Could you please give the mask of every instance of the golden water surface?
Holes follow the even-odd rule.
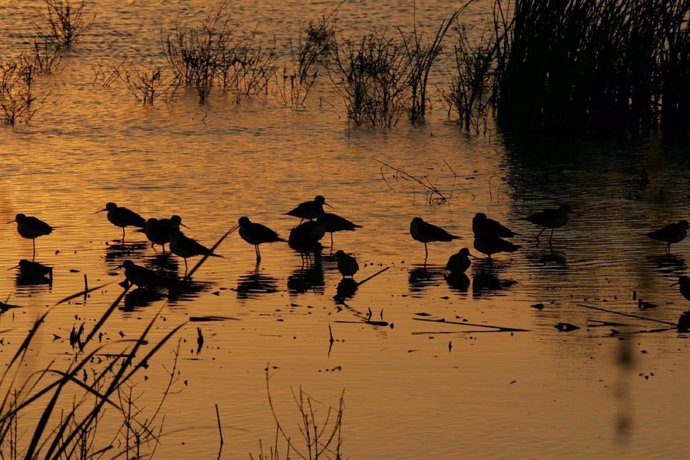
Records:
[[[390,269],[359,287],[352,299],[333,300],[341,277],[327,247],[321,264],[305,268],[299,255],[282,242],[262,246],[263,259],[257,269],[253,248],[233,233],[194,276],[202,289],[196,294],[116,311],[104,327],[107,352],[121,352],[120,338],[135,338],[159,310],[152,341],[193,317],[222,316],[228,320],[189,322],[136,379],[141,408],[155,409],[180,338],[179,376],[162,409],[165,415],[158,458],[212,458],[218,455],[217,403],[224,435],[223,458],[244,458],[274,444],[275,424],[269,405],[264,371],[269,365],[271,399],[281,423],[300,447],[299,416],[292,394],[301,388],[318,401],[319,420],[344,390],[343,455],[349,458],[681,458],[690,456],[690,382],[687,335],[672,331],[644,333],[660,324],[582,308],[585,304],[673,323],[690,305],[671,284],[687,271],[688,242],[675,245],[669,258],[662,244],[643,235],[662,225],[687,218],[690,173],[687,150],[650,142],[515,141],[490,128],[486,134],[468,135],[447,118],[436,87],[431,88],[433,109],[425,125],[412,126],[404,119],[392,130],[376,130],[348,125],[343,102],[323,75],[302,109],[291,109],[275,93],[236,102],[217,90],[204,106],[182,89],[173,102],[144,107],[119,83],[105,87],[97,82],[98,71],[128,58],[143,65],[164,62],[160,37],[180,18],[192,21],[204,17],[210,6],[204,1],[99,1],[88,5],[96,16],[90,29],[65,57],[59,72],[38,82],[51,89],[30,123],[1,129],[0,221],[11,221],[18,212],[39,217],[57,228],[52,235],[36,239],[36,260],[54,268],[54,285],[22,285],[13,270],[0,271],[0,296],[21,307],[0,314],[0,362],[7,363],[35,318],[63,298],[82,289],[85,273],[90,285],[111,284],[51,310],[26,367],[36,369],[52,360],[66,367],[72,354],[68,332],[83,323],[91,325],[119,294],[123,260],[152,265],[159,258],[141,234],[128,230],[127,247],[118,246],[121,232],[97,212],[110,200],[152,218],[180,214],[193,237],[210,246],[244,214],[286,236],[299,220],[284,214],[298,204],[321,193],[339,214],[363,226],[355,232],[337,232],[334,246],[358,257],[361,280],[386,266]],[[338,2],[236,1],[230,5],[239,28],[258,31],[261,40],[276,41],[281,60],[287,56],[288,42],[310,20],[331,12]],[[482,211],[519,232],[517,253],[476,260],[468,271],[469,287],[446,282],[446,258],[465,245],[472,249],[471,218]],[[345,37],[373,30],[390,33],[413,23],[412,1],[346,1],[338,11],[338,33]],[[7,55],[27,45],[43,1],[0,2],[0,49]],[[521,218],[532,212],[567,202],[574,210],[568,226],[555,232],[552,251],[534,242],[539,229]],[[430,243],[428,265],[424,267],[424,247],[409,236],[409,221],[417,215],[463,238],[453,243]],[[13,224],[0,225],[0,269],[10,268],[31,255],[31,241],[19,237]],[[419,1],[416,16],[419,26],[431,31],[456,3]],[[429,204],[424,188],[380,165],[379,160],[428,180],[450,199],[444,204]],[[452,45],[451,37],[433,79],[439,87],[446,84]],[[474,25],[490,10],[480,2],[463,19]],[[632,293],[658,307],[640,311]],[[564,333],[553,326],[561,321],[581,327]],[[524,332],[498,332],[481,324],[517,328]],[[365,324],[368,310],[387,327]],[[204,347],[197,353],[197,327],[203,331]],[[639,181],[643,169],[651,180],[645,188]],[[111,437],[104,419],[103,444]],[[181,276],[185,265],[173,257]]]

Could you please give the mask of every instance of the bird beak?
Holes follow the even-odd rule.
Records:
[[[180,226],[181,226],[187,229],[189,229],[191,228],[186,225],[180,222]]]
[[[19,265],[15,265],[15,266],[8,268],[7,271],[8,271],[19,268],[21,266]]]
[[[669,286],[673,286],[681,284],[678,282],[680,281],[677,281],[673,283]]]
[[[325,205],[332,209],[336,209],[335,208],[326,202],[324,200],[324,205]]]
[[[13,220],[5,222],[8,224],[16,222],[14,221],[16,220]]]
[[[240,226],[241,225],[237,224],[229,231],[229,234],[231,234],[235,232]]]
[[[470,253],[468,253],[468,256],[474,258],[474,259],[478,259],[478,257]]]
[[[95,212],[94,214],[98,214],[98,213],[106,211],[106,209],[102,209],[100,210]]]

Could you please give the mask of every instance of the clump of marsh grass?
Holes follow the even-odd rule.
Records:
[[[31,120],[35,112],[35,104],[36,98],[34,88],[34,83],[36,72],[36,68],[31,60],[21,56],[16,62],[0,62],[0,120],[4,125],[13,126],[19,123],[25,123]]]
[[[333,55],[333,65],[335,76],[331,76],[337,90],[343,97],[349,119],[358,125],[365,124],[376,127],[392,127],[397,123],[405,108],[405,93],[411,63],[405,50],[405,45],[401,40],[376,33],[370,33],[358,39],[346,39],[336,44]]]
[[[125,86],[129,93],[139,102],[145,105],[152,106],[157,99],[164,98],[169,98],[174,92],[176,88],[176,82],[173,78],[169,76],[165,68],[158,66],[153,66],[149,68],[140,68],[129,60],[128,62],[119,64],[112,69],[114,73]]]
[[[85,31],[92,22],[94,17],[86,16],[85,12],[86,4],[86,0],[74,2],[70,0],[45,0],[46,10],[42,15],[46,30],[43,30],[41,34],[48,38],[60,48],[70,48]]]
[[[264,445],[260,439],[257,460],[277,460],[281,458],[280,453],[285,449],[284,459],[288,459],[292,456],[310,460],[323,459],[342,459],[342,428],[344,412],[344,389],[336,407],[329,406],[325,407],[300,388],[297,392],[292,391],[293,399],[297,408],[299,419],[298,426],[299,436],[291,436],[288,430],[278,417],[271,396],[269,366],[265,370],[266,387],[270,409],[276,423],[276,427],[273,445],[264,450]],[[319,408],[327,412],[319,418]],[[255,458],[250,452],[250,460]]]
[[[166,334],[146,352],[143,348],[158,315],[153,318],[136,340],[116,342],[124,347],[117,353],[104,353],[106,345],[99,345],[100,330],[126,293],[126,288],[89,331],[84,331],[85,337],[64,371],[57,367],[54,361],[22,378],[22,374],[29,364],[27,355],[33,346],[37,334],[50,310],[38,318],[6,366],[0,380],[0,456],[11,458],[91,458],[105,454],[130,458],[141,458],[144,450],[154,453],[161,434],[161,407],[175,380],[175,368],[180,348],[175,352],[175,363],[161,402],[152,415],[145,416],[137,404],[133,377],[142,369],[148,366],[151,360],[182,326],[178,326]],[[121,427],[112,439],[98,435],[99,426],[107,412],[117,414],[122,420]],[[39,417],[31,427],[23,427],[28,410],[38,411]]]
[[[473,127],[478,134],[481,126],[487,128],[486,122],[492,102],[492,90],[495,73],[495,54],[496,48],[492,37],[485,33],[475,42],[470,41],[467,28],[461,24],[456,29],[456,41],[454,47],[454,67],[446,90],[442,90],[442,97],[448,109],[448,117],[452,119],[452,113],[456,115],[458,121],[467,132]]]
[[[219,86],[222,90],[233,92],[238,102],[245,96],[265,94],[277,68],[274,62],[276,56],[275,45],[265,48],[256,43],[256,33],[238,35],[233,32],[235,28],[231,21],[228,3],[224,2],[210,12],[200,26],[188,27],[178,22],[174,30],[164,38],[163,45],[165,54],[175,77],[181,86],[193,88],[198,93],[200,103],[205,104],[214,86]]]
[[[291,64],[283,67],[282,76],[278,76],[278,91],[285,104],[289,104],[293,107],[303,106],[305,101],[317,79],[319,67],[326,68],[329,64],[332,53],[335,48],[336,38],[334,21],[335,14],[342,2],[327,16],[323,16],[319,21],[310,21],[305,29],[300,28],[296,43],[290,42],[290,50]]]
[[[635,136],[661,127],[665,134],[687,136],[690,128],[690,60],[688,56],[690,3],[685,0],[619,0],[544,2],[537,0],[516,1],[505,34],[496,37],[502,51],[498,56],[498,76],[496,102],[498,123],[504,127],[521,132],[620,132]]]

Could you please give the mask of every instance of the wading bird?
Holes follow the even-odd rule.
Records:
[[[284,238],[280,238],[276,232],[264,225],[257,223],[251,222],[249,218],[245,216],[238,219],[239,233],[241,238],[248,243],[254,245],[256,254],[256,258],[257,264],[261,259],[261,255],[259,245],[263,243],[281,242],[285,242]]]
[[[658,241],[666,242],[666,253],[670,255],[670,250],[671,244],[679,242],[686,238],[689,225],[687,220],[682,220],[677,223],[667,225],[661,228],[648,233],[646,235],[651,238]]]
[[[470,266],[471,262],[469,258],[471,255],[468,248],[462,248],[455,254],[451,255],[447,262],[446,267],[451,273],[456,274],[464,273]]]
[[[105,208],[97,212],[102,212],[107,211],[107,219],[114,225],[122,228],[122,240],[124,243],[125,237],[125,227],[130,226],[141,228],[145,228],[146,220],[138,214],[125,207],[120,207],[112,202],[106,204]]]
[[[317,222],[322,225],[327,233],[330,233],[331,245],[331,250],[333,246],[333,233],[340,231],[353,231],[361,226],[350,221],[334,213],[324,213],[317,217]]]
[[[160,274],[146,267],[140,266],[129,260],[125,260],[121,265],[125,270],[125,277],[130,283],[140,287],[155,287],[164,285],[164,279]]]
[[[549,245],[551,245],[554,231],[557,228],[563,227],[567,224],[569,215],[571,209],[569,205],[564,204],[557,208],[549,208],[539,212],[534,213],[525,218],[525,219],[534,224],[543,227],[536,237],[537,245],[538,248],[540,242],[539,238],[547,228],[551,229],[551,233],[549,239]]]
[[[32,260],[34,260],[36,251],[35,244],[35,239],[41,236],[52,234],[53,229],[49,224],[33,216],[27,216],[21,213],[16,215],[14,220],[17,224],[17,231],[21,237],[32,240]]]
[[[425,222],[421,217],[416,217],[411,221],[410,228],[410,233],[413,239],[423,243],[425,247],[425,262],[428,257],[428,252],[427,243],[436,241],[443,242],[449,242],[455,239],[459,239],[460,237],[450,234],[445,230],[432,224]]]
[[[483,213],[476,213],[472,222],[472,227],[474,234],[492,235],[503,238],[511,238],[517,235],[514,232],[497,221],[489,218]]]
[[[154,249],[156,244],[162,246],[163,255],[165,252],[165,244],[170,242],[170,237],[169,236],[172,231],[179,231],[181,226],[187,228],[189,228],[183,224],[180,215],[172,215],[169,219],[165,218],[163,219],[149,218],[146,222],[143,231]]]
[[[686,300],[690,300],[690,279],[687,275],[682,275],[678,277],[678,281],[672,284],[672,286],[679,285],[679,290],[681,294]]]
[[[312,220],[317,218],[324,213],[323,206],[324,205],[330,206],[322,195],[317,195],[314,200],[301,203],[294,209],[285,214],[303,219]]]
[[[184,277],[186,277],[188,270],[187,258],[202,255],[202,256],[223,257],[212,252],[212,250],[204,246],[193,239],[188,237],[178,230],[173,230],[170,234],[170,251],[174,254],[184,259],[185,265],[185,270]]]
[[[335,254],[338,269],[341,274],[343,278],[348,277],[352,277],[359,271],[359,266],[355,258],[347,254],[343,250],[338,250]]]
[[[288,245],[293,249],[300,253],[320,251],[322,247],[319,242],[325,234],[325,229],[322,225],[315,221],[309,221],[300,224],[291,230],[288,239]]]
[[[474,248],[478,251],[488,256],[491,261],[492,254],[502,252],[514,252],[521,247],[494,235],[479,234],[475,233],[474,242]]]

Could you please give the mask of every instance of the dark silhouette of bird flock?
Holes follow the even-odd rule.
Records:
[[[198,256],[213,257],[223,257],[184,233],[181,228],[188,228],[178,215],[160,219],[152,218],[147,219],[127,208],[110,201],[100,212],[107,212],[107,220],[115,226],[122,228],[122,242],[126,241],[126,227],[134,227],[136,231],[144,233],[153,248],[160,246],[165,256],[165,245],[169,245],[169,252],[183,259],[185,264],[184,278],[188,273],[187,259]],[[331,251],[333,247],[333,233],[341,231],[354,231],[362,227],[334,213],[324,212],[324,206],[330,206],[322,195],[318,195],[312,200],[301,203],[286,214],[300,219],[300,223],[289,231],[288,245],[305,257],[319,253],[323,248],[320,242],[327,232],[331,235]],[[499,222],[488,217],[483,213],[477,213],[472,220],[473,244],[475,250],[487,256],[490,264],[494,255],[501,253],[513,253],[522,247],[508,240],[519,235]],[[36,251],[36,238],[51,234],[55,228],[35,217],[19,213],[14,218],[20,237],[32,240],[32,262],[22,258],[18,266],[23,273],[44,276],[51,269],[35,261]],[[251,221],[247,216],[239,217],[237,224],[229,233],[239,229],[239,235],[246,242],[254,246],[257,266],[261,260],[260,245],[265,243],[286,242],[278,233],[265,225]],[[550,230],[548,244],[552,247],[554,230],[567,225],[571,211],[571,207],[565,204],[555,208],[549,208],[532,214],[522,219],[542,228],[535,238],[537,248],[540,244],[540,237],[546,230]],[[413,239],[424,244],[425,252],[424,265],[428,258],[428,244],[434,242],[450,242],[461,238],[419,217],[415,217],[410,222],[409,233]],[[121,265],[129,282],[140,287],[163,285],[166,281],[160,273],[126,260]],[[689,224],[685,219],[671,224],[645,234],[650,238],[665,243],[665,253],[670,254],[671,245],[686,239]],[[450,256],[445,267],[453,277],[464,274],[472,264],[470,257],[476,258],[467,247],[462,247],[458,252]],[[352,278],[360,270],[356,258],[339,249],[335,254],[338,269],[343,278]],[[682,296],[690,301],[690,278],[681,275],[678,282]]]

